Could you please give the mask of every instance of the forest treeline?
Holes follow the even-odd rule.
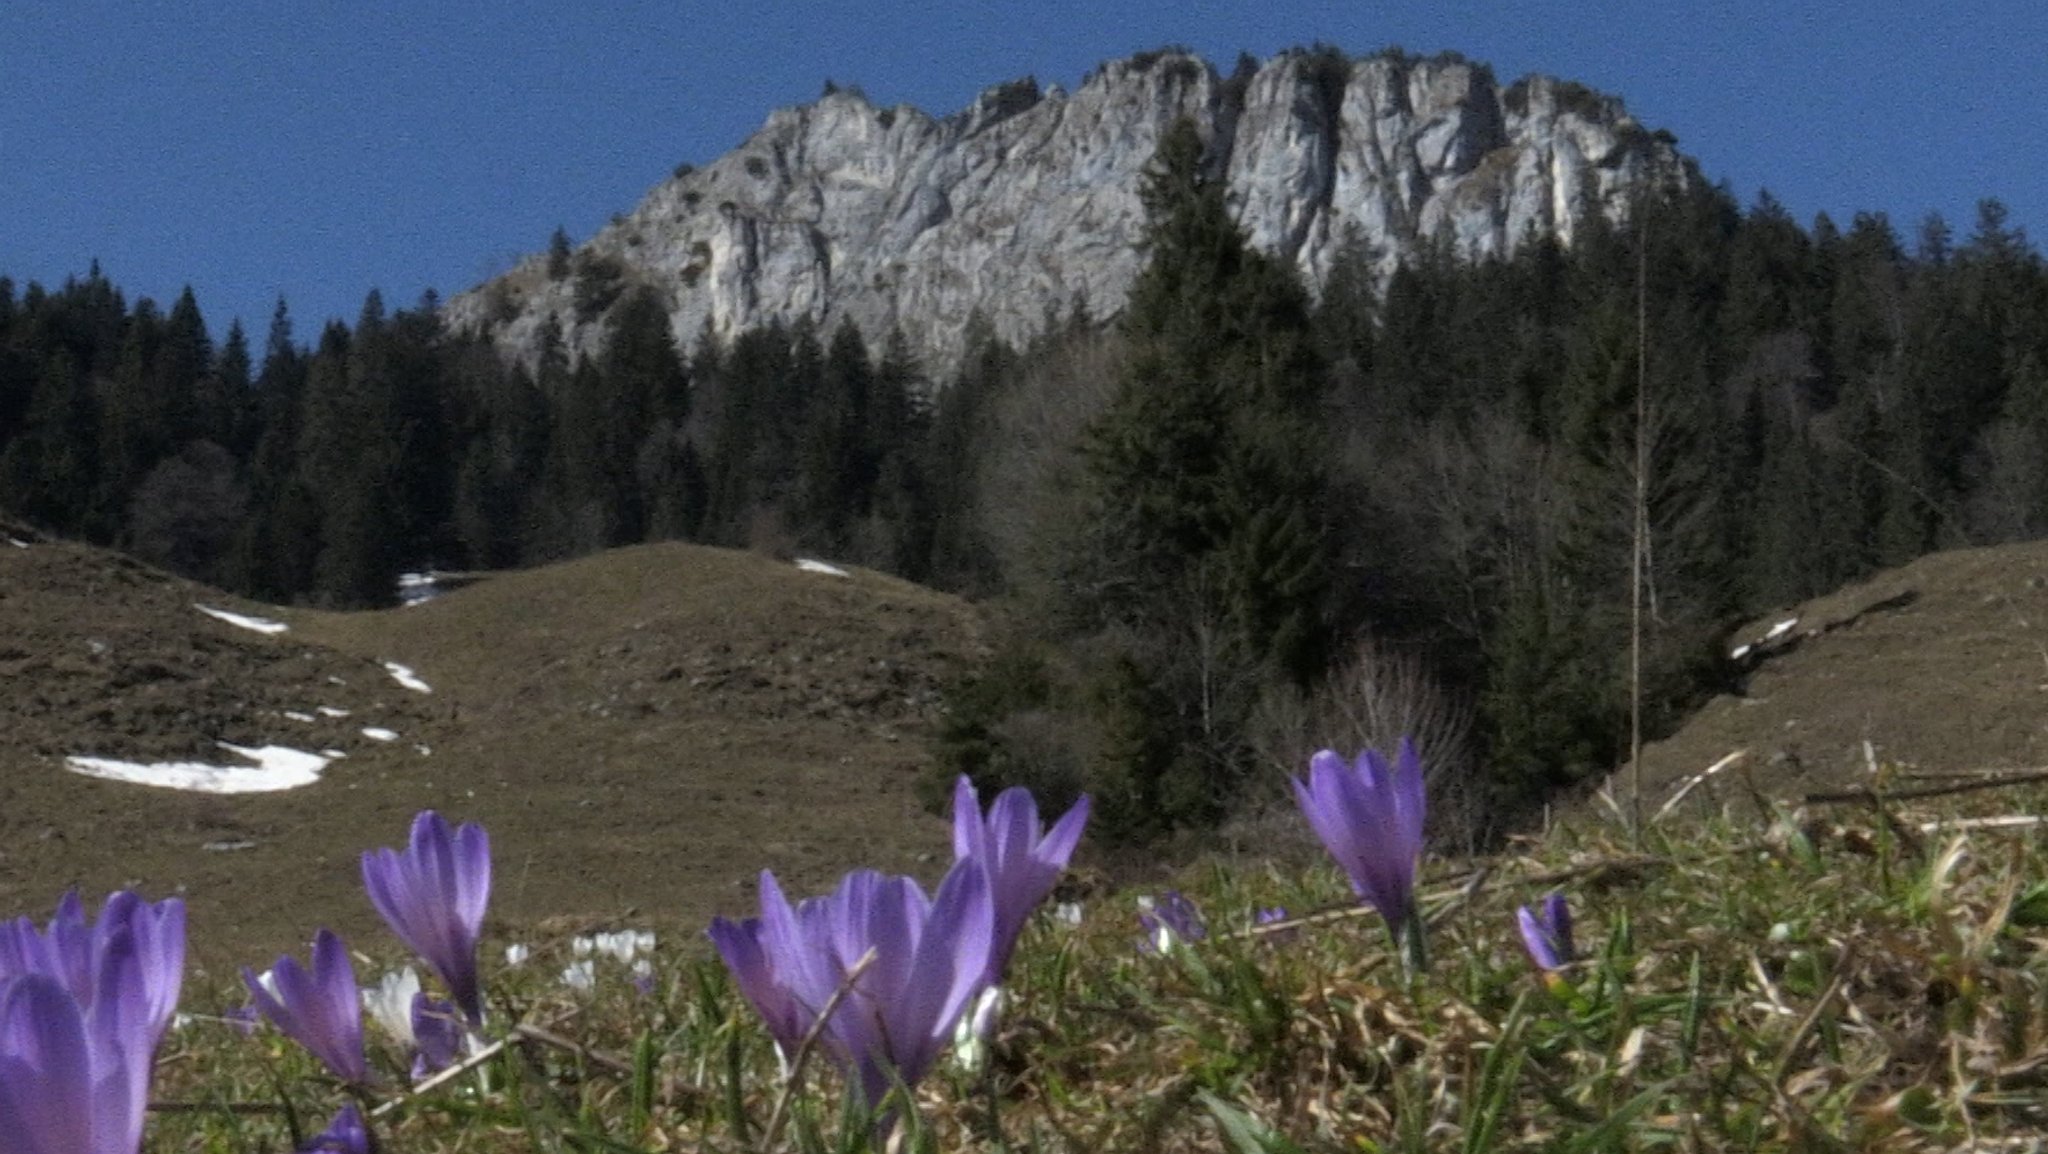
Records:
[[[1283,265],[1249,248],[1191,127],[1168,133],[1146,181],[1148,265],[1116,319],[1056,315],[1021,349],[976,324],[960,369],[933,381],[901,336],[796,323],[678,345],[661,294],[558,252],[551,275],[586,279],[607,331],[597,355],[574,358],[552,331],[529,362],[507,362],[483,339],[446,330],[434,298],[393,312],[372,292],[353,326],[333,322],[304,344],[281,301],[260,350],[237,325],[216,342],[189,290],[168,308],[125,297],[98,268],[55,289],[0,280],[0,509],[262,600],[341,606],[388,604],[401,569],[520,567],[653,538],[764,548],[868,565],[985,600],[995,622],[989,666],[952,697],[941,744],[943,768],[1060,795],[1093,790],[1105,826],[1137,837],[1215,821],[1313,749],[1420,733],[1432,765],[1438,819],[1473,840],[1560,788],[1612,769],[1628,750],[1632,558],[1642,536],[1643,726],[1655,735],[1730,676],[1724,650],[1731,624],[1938,548],[2029,539],[2048,531],[2048,274],[2028,240],[1987,200],[1965,238],[1931,216],[1906,240],[1882,214],[1801,225],[1766,195],[1746,208],[1704,182],[1645,191],[1626,223],[1586,216],[1568,247],[1532,237],[1510,258],[1468,262],[1439,249],[1378,280],[1370,247],[1355,240],[1315,296]]]

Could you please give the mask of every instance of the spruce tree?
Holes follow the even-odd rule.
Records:
[[[1131,699],[1130,677],[1143,677],[1167,702],[1180,753],[1171,759],[1178,785],[1157,795],[1163,825],[1206,820],[1233,794],[1245,769],[1241,724],[1262,680],[1306,683],[1320,672],[1326,656],[1329,571],[1324,459],[1318,424],[1324,372],[1314,349],[1307,298],[1289,270],[1250,248],[1225,203],[1223,183],[1206,172],[1200,133],[1185,119],[1166,131],[1143,188],[1148,264],[1129,294],[1123,325],[1131,353],[1107,409],[1084,435],[1088,526],[1067,571],[1068,614],[1086,628],[1103,632],[1132,664],[1115,699]],[[1137,772],[1133,767],[1104,766],[1109,774]]]

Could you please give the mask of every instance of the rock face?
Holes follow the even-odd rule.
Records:
[[[530,355],[550,318],[574,351],[590,353],[602,339],[604,310],[626,290],[650,285],[667,305],[679,342],[808,316],[827,328],[850,316],[874,342],[898,326],[939,373],[957,360],[970,314],[979,309],[1006,340],[1026,339],[1050,316],[1083,307],[1098,318],[1115,314],[1143,262],[1140,180],[1164,129],[1182,115],[1198,123],[1252,242],[1294,263],[1313,288],[1355,237],[1383,276],[1420,248],[1444,242],[1465,258],[1507,253],[1532,235],[1553,234],[1569,244],[1575,221],[1595,212],[1618,219],[1634,191],[1654,181],[1692,178],[1669,135],[1646,131],[1613,100],[1571,83],[1534,75],[1501,90],[1487,67],[1449,56],[1424,60],[1391,53],[1357,60],[1320,50],[1290,52],[1224,77],[1202,59],[1173,51],[1105,64],[1072,94],[1025,79],[988,89],[969,108],[939,120],[911,107],[878,108],[857,92],[832,92],[810,105],[779,110],[742,146],[701,169],[680,171],[564,260],[534,256],[506,275],[448,301],[447,318],[458,329],[488,331],[510,354]]]

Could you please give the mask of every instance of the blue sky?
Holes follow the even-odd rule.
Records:
[[[1547,5],[1502,2],[1038,3],[625,2],[175,3],[83,1],[0,5],[0,274],[55,285],[96,258],[126,292],[167,301],[191,283],[217,339],[238,315],[259,343],[278,294],[286,296],[303,342],[330,316],[352,319],[370,287],[403,305],[429,286],[453,294],[542,247],[557,224],[581,240],[685,161],[702,163],[740,143],[775,107],[814,99],[826,78],[861,86],[873,100],[953,112],[987,85],[1028,74],[1072,87],[1099,61],[1177,42],[1227,67],[1241,49],[1262,56],[1319,40],[1362,55],[1394,44],[1422,54],[1449,48],[1492,65],[1503,83],[1535,70],[1619,95],[1645,125],[1671,130],[1711,179],[1728,181],[1745,204],[1765,186],[1803,221],[1824,210],[1844,224],[1857,209],[1886,211],[1907,238],[1930,210],[1967,235],[1980,197],[1997,196],[2038,243],[2048,216],[2048,6],[2033,0],[1925,5],[1899,2]]]

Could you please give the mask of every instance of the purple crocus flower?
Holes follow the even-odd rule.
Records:
[[[1175,946],[1207,938],[1206,925],[1197,907],[1177,890],[1169,890],[1155,899],[1140,899],[1139,921],[1146,934],[1140,945],[1143,952],[1163,955],[1169,953]]]
[[[989,980],[998,983],[1031,913],[1048,896],[1070,860],[1090,815],[1090,799],[1083,795],[1048,832],[1042,823],[1034,796],[1025,787],[1008,788],[999,794],[984,817],[971,778],[961,775],[955,785],[953,837],[956,860],[975,859],[984,865],[991,888],[996,930]]]
[[[87,965],[95,987],[82,999],[58,975],[37,969],[0,977],[0,1151],[59,1152],[66,1154],[136,1154],[140,1147],[154,1048],[160,1031],[154,1019],[162,959],[143,952],[161,949],[163,942],[142,943],[126,926],[117,928],[95,947]]]
[[[411,1073],[416,1080],[454,1064],[461,1053],[466,1031],[455,1006],[449,1002],[430,998],[423,993],[415,993],[410,1010],[410,1025],[416,1052]]]
[[[403,852],[383,848],[363,853],[362,876],[374,906],[396,934],[443,977],[456,1003],[472,1024],[482,1023],[482,1003],[477,960],[477,945],[487,904],[491,877],[488,837],[482,827],[466,822],[451,832],[444,818],[430,809],[414,818],[408,847]]]
[[[709,927],[709,937],[734,978],[740,992],[759,1012],[785,1063],[794,1059],[798,1046],[816,1015],[800,1005],[763,946],[761,918],[750,918],[735,922],[716,916]],[[772,875],[763,873],[764,889],[773,883]]]
[[[312,951],[312,969],[309,974],[292,956],[282,956],[270,972],[268,984],[246,966],[242,972],[245,983],[262,1014],[288,1036],[296,1040],[338,1076],[352,1084],[363,1084],[370,1080],[363,1040],[361,1000],[351,961],[341,938],[324,928],[317,932]]]
[[[1261,908],[1254,910],[1254,930],[1284,922],[1289,920],[1289,911],[1283,907]],[[1269,942],[1277,945],[1293,941],[1299,934],[1299,928],[1291,925],[1265,932],[1262,936]]]
[[[819,1035],[822,1044],[849,1074],[870,1106],[879,1105],[897,1079],[914,1086],[951,1041],[958,1019],[984,985],[993,948],[994,914],[986,872],[977,860],[957,862],[930,899],[913,879],[865,871],[850,873],[832,895],[791,906],[770,872],[761,877],[761,919],[737,924],[717,919],[710,932],[743,992],[755,1004],[788,1056],[842,986],[848,987]],[[848,973],[872,950],[874,960],[849,984]]]
[[[179,898],[149,904],[128,890],[110,895],[96,920],[87,922],[79,895],[74,890],[61,899],[53,919],[41,932],[26,916],[0,924],[0,979],[38,972],[61,982],[80,1006],[89,1010],[103,985],[100,974],[112,940],[124,935],[131,939],[139,969],[135,978],[145,1019],[149,1024],[148,1045],[153,1051],[171,1021],[180,992],[185,946],[185,908]]]
[[[1533,962],[1545,972],[1555,972],[1569,965],[1574,957],[1571,915],[1563,895],[1553,891],[1544,900],[1539,911],[1533,911],[1527,906],[1518,907],[1517,918],[1524,945]]]
[[[373,1154],[376,1146],[355,1103],[343,1105],[327,1129],[300,1150],[298,1154]]]
[[[1414,880],[1421,851],[1425,810],[1423,770],[1413,743],[1404,737],[1393,767],[1375,750],[1365,749],[1350,766],[1336,752],[1325,750],[1312,756],[1308,781],[1293,780],[1297,802],[1310,825],[1348,877],[1355,892],[1379,911],[1398,938],[1415,930]]]

